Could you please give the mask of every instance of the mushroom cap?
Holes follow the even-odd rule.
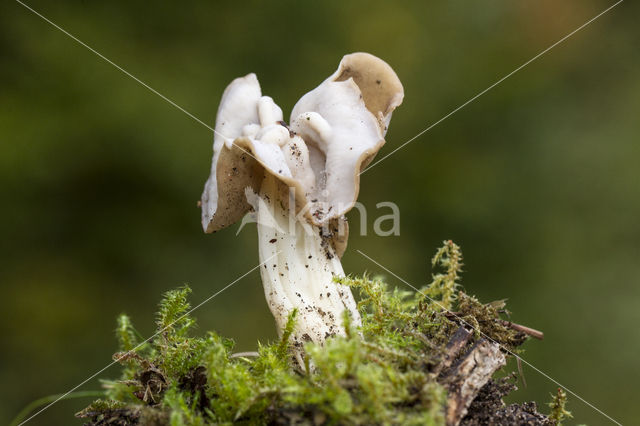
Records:
[[[282,122],[282,111],[268,96],[263,96],[255,73],[235,79],[224,91],[217,114],[213,150],[211,174],[205,185],[201,201],[203,229],[209,234],[234,223],[252,208],[246,199],[244,190],[248,187],[258,192],[266,172],[276,176],[285,188],[294,188],[297,213],[302,211],[308,221],[317,226],[326,225],[340,220],[354,205],[359,191],[359,174],[374,157],[383,144],[392,112],[403,101],[403,87],[393,69],[384,61],[368,53],[353,53],[343,57],[336,72],[314,89],[302,97],[292,109],[290,129]]]
[[[309,149],[311,163],[324,165],[314,167],[320,190],[321,209],[320,214],[312,213],[312,222],[319,224],[344,214],[352,208],[357,199],[361,172],[373,159],[385,142],[384,138],[394,109],[401,104],[404,96],[403,87],[393,69],[384,61],[368,53],[354,53],[344,57],[335,73],[313,90],[302,97],[294,107],[291,116],[291,129],[302,136]]]

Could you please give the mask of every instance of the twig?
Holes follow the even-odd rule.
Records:
[[[502,324],[515,330],[520,331],[530,336],[543,341],[544,335],[545,334],[541,331],[528,327],[515,323],[505,320],[500,320]]]
[[[249,357],[258,357],[260,353],[256,352],[237,352],[239,353],[235,353],[229,356],[229,358]]]
[[[500,322],[501,324],[505,326],[524,333],[529,336],[536,338],[536,339],[543,340],[544,336],[543,332],[526,326],[497,318],[495,320]],[[464,314],[460,312],[454,312],[448,311],[443,314],[449,319],[452,320],[459,320]]]

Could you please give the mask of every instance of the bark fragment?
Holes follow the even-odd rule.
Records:
[[[458,425],[467,412],[469,407],[478,394],[480,390],[490,379],[494,372],[506,364],[506,360],[498,345],[485,339],[479,339],[456,364],[443,374],[442,382],[449,391],[446,410],[446,425],[451,426]]]
[[[442,360],[434,369],[434,374],[437,375],[441,372],[450,368],[450,367],[457,357],[470,340],[473,333],[463,326],[460,326],[454,333],[450,340],[445,347],[444,354]]]

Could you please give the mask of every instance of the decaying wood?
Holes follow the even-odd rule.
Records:
[[[494,372],[506,364],[506,360],[499,347],[496,343],[492,343],[485,339],[480,339],[461,357],[459,361],[448,370],[443,372],[442,382],[449,391],[446,410],[446,426],[454,426],[458,425],[467,412],[470,405],[476,397],[481,388],[485,385],[492,376]]]
[[[504,403],[503,398],[517,388],[511,377],[504,377],[500,379],[490,379],[486,385],[482,388],[468,409],[468,413],[461,421],[460,426],[512,425],[527,426],[553,426],[555,423],[546,416],[538,412],[536,402],[528,402],[520,404],[512,404],[508,406]]]
[[[472,337],[472,332],[463,326],[460,326],[455,332],[445,347],[442,361],[434,368],[433,373],[437,376],[443,371],[449,369],[449,368]]]

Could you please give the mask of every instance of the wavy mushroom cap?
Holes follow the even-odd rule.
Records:
[[[302,97],[292,110],[290,130],[284,125],[282,111],[270,97],[263,96],[256,76],[252,74],[234,80],[225,90],[217,113],[211,174],[206,183],[201,202],[204,232],[214,232],[234,223],[252,208],[245,197],[245,188],[249,187],[258,192],[266,172],[276,177],[286,186],[295,189],[297,211],[304,206],[310,207],[304,213],[309,222],[319,225],[338,219],[352,208],[358,196],[360,171],[371,161],[383,144],[392,112],[402,101],[404,94],[402,85],[392,68],[385,61],[366,53],[356,53],[344,56],[336,72],[313,90]],[[288,197],[288,191],[282,191],[281,197]]]

